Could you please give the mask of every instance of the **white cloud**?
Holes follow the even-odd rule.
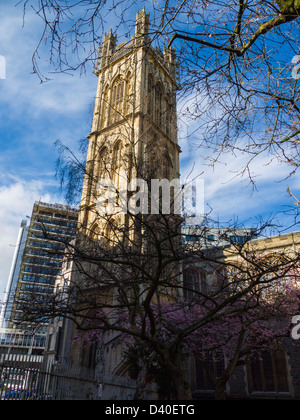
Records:
[[[23,14],[22,7],[13,7],[5,6],[1,12],[0,23],[1,55],[5,56],[7,67],[7,78],[0,86],[2,93],[0,97],[0,102],[7,102],[16,114],[23,112],[33,118],[39,117],[44,111],[62,113],[62,115],[86,110],[91,100],[95,94],[97,79],[92,73],[92,68],[88,69],[87,76],[82,77],[77,73],[72,77],[66,74],[48,74],[51,68],[49,62],[49,46],[42,44],[41,49],[42,56],[38,63],[41,69],[52,81],[42,84],[37,75],[33,74],[32,57],[43,29],[42,20],[32,12],[26,12],[24,27],[23,26]]]

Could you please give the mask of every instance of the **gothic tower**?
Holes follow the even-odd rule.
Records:
[[[112,30],[104,36],[95,72],[98,78],[98,83],[92,127],[89,137],[89,147],[79,220],[84,233],[94,239],[102,235],[105,229],[104,223],[100,220],[96,205],[99,198],[99,179],[108,178],[112,180],[117,189],[126,189],[129,181],[134,178],[143,178],[148,177],[173,180],[179,178],[179,147],[177,142],[176,95],[178,87],[178,77],[175,56],[173,50],[161,51],[150,46],[149,29],[149,17],[144,8],[136,17],[135,34],[130,40],[118,44],[117,39]]]
[[[115,224],[124,223],[127,239],[118,247],[112,240],[116,232],[111,230],[110,215],[106,216],[99,209],[99,200],[103,191],[99,191],[99,182],[104,179],[111,180],[119,194],[116,200],[121,208],[121,192],[128,189],[128,184],[134,179],[179,180],[179,147],[177,141],[176,95],[179,86],[176,62],[173,50],[161,51],[152,47],[149,36],[149,16],[144,9],[136,17],[135,33],[131,40],[119,44],[112,31],[105,35],[100,51],[95,73],[98,78],[98,85],[91,133],[89,135],[89,145],[79,218],[79,233],[76,242],[80,252],[72,257],[73,263],[62,272],[61,283],[56,284],[63,297],[67,277],[70,297],[74,291],[74,301],[71,297],[67,300],[78,315],[78,326],[81,322],[92,329],[105,320],[105,329],[108,324],[119,325],[120,309],[126,307],[130,310],[135,305],[139,305],[151,280],[151,271],[155,271],[155,258],[149,258],[152,244],[141,226],[144,221],[144,216],[130,226],[128,213],[112,214]],[[98,378],[124,377],[122,350],[123,342],[116,344],[118,328],[108,328],[104,338],[96,337],[94,342],[72,344],[78,332],[75,323],[70,323],[64,328],[60,357],[79,366],[92,367]],[[173,268],[170,263],[163,273],[170,279]],[[170,216],[171,224],[178,226],[178,217]],[[173,240],[173,233],[168,245],[174,251]],[[110,392],[110,388],[106,387],[106,397]],[[152,213],[148,213],[152,224]],[[168,250],[164,249],[166,257]]]

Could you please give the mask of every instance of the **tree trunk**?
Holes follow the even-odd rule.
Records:
[[[225,400],[226,398],[226,385],[234,371],[240,358],[241,350],[244,340],[246,332],[246,330],[242,329],[239,334],[238,340],[236,346],[235,352],[232,358],[228,364],[228,365],[223,373],[215,382],[216,386],[215,395],[215,399],[218,400]]]
[[[214,396],[215,400],[226,400],[226,386],[228,379],[227,380],[223,380],[219,381],[216,382],[216,387]]]
[[[143,400],[144,398],[145,390],[147,383],[148,370],[146,364],[142,361],[144,360],[140,360],[139,363],[138,375],[137,380],[137,386],[135,391],[134,400]]]
[[[175,373],[173,379],[174,387],[176,391],[176,394],[174,399],[179,400],[191,400],[192,398],[191,390],[190,385],[189,385],[185,374],[181,374]]]
[[[180,353],[166,363],[166,368],[170,383],[171,387],[173,390],[172,394],[172,399],[177,400],[191,400],[192,398],[191,388],[187,378],[186,367],[183,359]]]

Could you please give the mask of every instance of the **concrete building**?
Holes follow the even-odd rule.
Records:
[[[45,345],[46,335],[43,333],[33,333],[29,331],[14,329],[4,328],[0,328],[0,364],[4,365],[3,364],[8,361],[24,361],[24,362],[33,360],[40,363],[43,361],[43,356]]]
[[[53,294],[56,276],[60,273],[63,254],[66,244],[75,236],[77,228],[77,211],[65,205],[35,202],[30,220],[29,227],[23,221],[20,234],[9,282],[8,281],[6,304],[3,311],[4,323],[11,329],[16,329],[26,331],[36,326],[24,323],[22,309],[27,302],[33,303],[36,297],[46,298],[48,296]],[[46,333],[48,321],[43,319],[39,326],[39,332]]]
[[[0,351],[1,363],[8,361],[37,362],[42,363],[48,325],[48,320],[44,319],[36,325],[23,321],[23,314],[24,304],[33,305],[35,301],[46,299],[53,294],[56,277],[60,272],[65,246],[75,236],[77,228],[77,211],[65,205],[35,202],[29,224],[25,221],[22,221],[5,295],[4,304],[1,315],[2,325],[0,332]]]
[[[181,229],[182,235],[182,241],[185,247],[197,248],[198,247],[203,249],[206,248],[214,248],[228,246],[232,244],[240,245],[247,241],[251,240],[255,238],[255,231],[251,229],[244,228],[220,227],[210,227],[203,225],[199,226],[195,225],[183,225]]]
[[[4,328],[8,327],[8,322],[10,318],[11,314],[11,303],[13,300],[14,294],[17,286],[21,268],[28,232],[27,221],[23,220],[21,224],[19,232],[15,250],[7,284],[6,290],[4,295],[4,299],[0,317],[0,328]]]

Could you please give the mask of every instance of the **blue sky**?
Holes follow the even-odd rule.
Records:
[[[50,74],[51,81],[41,84],[37,76],[33,74],[31,58],[38,41],[42,28],[40,20],[32,13],[27,14],[24,27],[22,7],[14,7],[15,1],[2,1],[0,7],[0,54],[6,58],[6,80],[0,80],[0,230],[0,297],[5,288],[21,220],[30,215],[34,201],[41,199],[48,202],[63,202],[58,183],[54,177],[57,154],[53,144],[58,139],[71,148],[76,149],[78,141],[89,134],[91,126],[91,116],[97,84],[97,80],[90,67],[85,75]],[[234,178],[234,174],[242,165],[245,156],[224,155],[221,162],[214,170],[207,165],[203,158],[204,152],[195,148],[196,138],[191,142],[186,140],[186,136],[194,131],[193,124],[179,117],[179,143],[182,149],[181,160],[181,167],[183,179],[190,173],[190,168],[195,165],[195,173],[201,173],[205,183],[205,201],[207,209],[213,208],[211,216],[223,223],[238,219],[242,223],[250,226],[260,217],[266,217],[292,205],[292,201],[286,191],[288,185],[296,195],[300,192],[299,174],[291,179],[282,181],[288,174],[290,169],[280,165],[275,161],[268,165],[264,156],[257,159],[251,168],[257,179],[257,191],[253,191],[247,178]],[[44,71],[51,71],[46,53],[40,64]],[[288,226],[291,221],[280,216],[281,222]],[[182,102],[181,106],[186,106],[187,100]],[[295,226],[291,230],[299,230]]]
[[[98,81],[91,70],[83,78],[78,75],[50,74],[51,81],[42,85],[36,75],[32,74],[32,54],[37,44],[42,27],[39,19],[33,14],[28,14],[23,28],[23,15],[21,7],[14,7],[14,1],[2,2],[0,6],[0,54],[6,58],[6,80],[0,80],[0,221],[0,299],[8,278],[10,266],[21,220],[30,216],[34,201],[41,199],[47,202],[63,202],[55,176],[55,167],[57,152],[54,147],[54,143],[57,139],[75,149],[78,141],[89,134],[91,123],[91,111]],[[47,68],[49,62],[41,60],[41,68]]]

